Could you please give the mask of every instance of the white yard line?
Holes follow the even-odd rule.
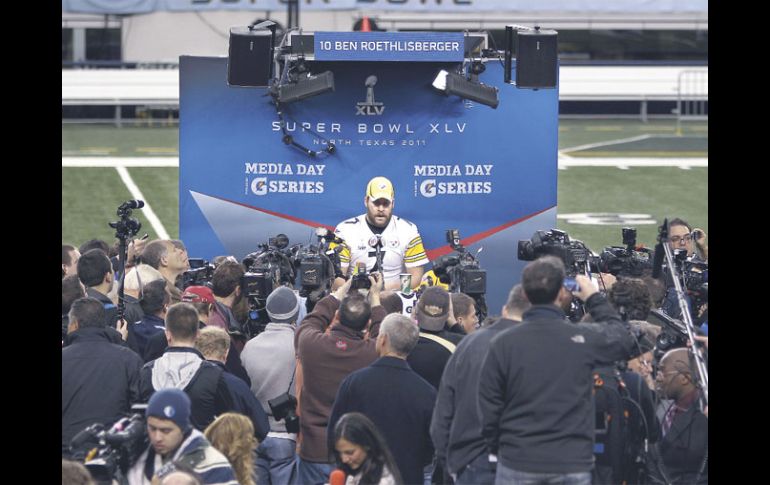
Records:
[[[693,167],[708,167],[708,158],[645,158],[635,157],[631,158],[621,157],[573,157],[564,155],[560,153],[558,163],[560,169],[576,166],[611,167],[675,167],[685,169]],[[179,167],[179,159],[175,157],[125,157],[121,158],[111,157],[62,157],[62,167],[90,167],[94,168],[101,167]]]
[[[121,179],[128,189],[134,199],[144,200],[145,204],[142,209],[143,213],[160,239],[170,239],[169,235],[160,220],[154,212],[150,205],[146,200],[141,191],[132,179],[125,166],[115,166],[116,169]]]
[[[62,157],[62,167],[179,167],[179,161],[178,157]]]
[[[602,142],[600,142],[571,147],[559,150],[561,152],[569,152],[592,149],[595,148],[633,142],[648,139],[653,137],[653,135],[647,134],[622,139],[618,139]]]
[[[614,167],[626,170],[630,167],[674,167],[684,169],[689,169],[692,167],[708,167],[708,158],[618,158],[596,157],[592,158],[584,157],[578,157],[562,158],[560,157],[558,161],[559,168],[578,167],[582,166],[591,167]]]

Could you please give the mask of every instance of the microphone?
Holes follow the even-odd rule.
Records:
[[[329,478],[329,485],[345,485],[346,476],[345,472],[339,469],[335,469],[330,473]]]
[[[381,238],[382,238],[381,234],[376,234],[371,237],[368,242],[369,246],[373,248],[382,247],[382,243]]]
[[[136,209],[144,207],[145,203],[141,200],[130,200],[121,204],[121,208],[128,209]]]
[[[664,255],[664,251],[662,243],[658,243],[655,247],[653,259],[652,278],[657,279],[659,278],[662,271],[662,266]]]
[[[82,430],[75,435],[70,441],[70,446],[72,449],[76,449],[87,443],[91,441],[98,441],[99,434],[105,431],[104,426],[98,423],[94,424]]]

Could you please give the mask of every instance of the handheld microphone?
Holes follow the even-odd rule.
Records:
[[[144,207],[145,203],[141,200],[130,200],[121,204],[121,208],[126,209],[136,209]]]
[[[329,485],[345,485],[346,477],[345,472],[339,469],[335,469],[330,473],[329,478]]]

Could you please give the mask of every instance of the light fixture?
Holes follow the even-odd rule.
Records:
[[[289,83],[282,83],[277,86],[275,94],[279,103],[289,103],[305,99],[334,90],[334,77],[332,72],[328,71],[315,75],[311,74],[303,58],[299,58],[293,67],[289,69],[288,79]]]
[[[459,69],[458,72],[449,72],[445,70],[441,70],[433,81],[433,86],[447,95],[454,95],[486,105],[496,109],[499,104],[498,91],[496,87],[485,85],[478,80],[478,75],[484,71],[485,67],[481,61],[473,61],[470,70],[468,78],[464,73],[464,66]]]

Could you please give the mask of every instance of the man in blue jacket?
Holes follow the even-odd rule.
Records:
[[[565,277],[564,263],[557,257],[547,256],[527,264],[522,275],[522,287],[533,307],[524,314],[522,323],[500,334],[493,339],[483,365],[479,385],[479,405],[483,433],[489,453],[497,457],[496,484],[537,483],[560,480],[576,485],[590,485],[594,459],[593,453],[595,420],[592,401],[593,368],[631,357],[636,341],[604,296],[598,292],[589,278],[583,275],[575,276],[579,287],[574,293],[582,300],[594,321],[605,324],[601,330],[569,324],[557,302]]]

